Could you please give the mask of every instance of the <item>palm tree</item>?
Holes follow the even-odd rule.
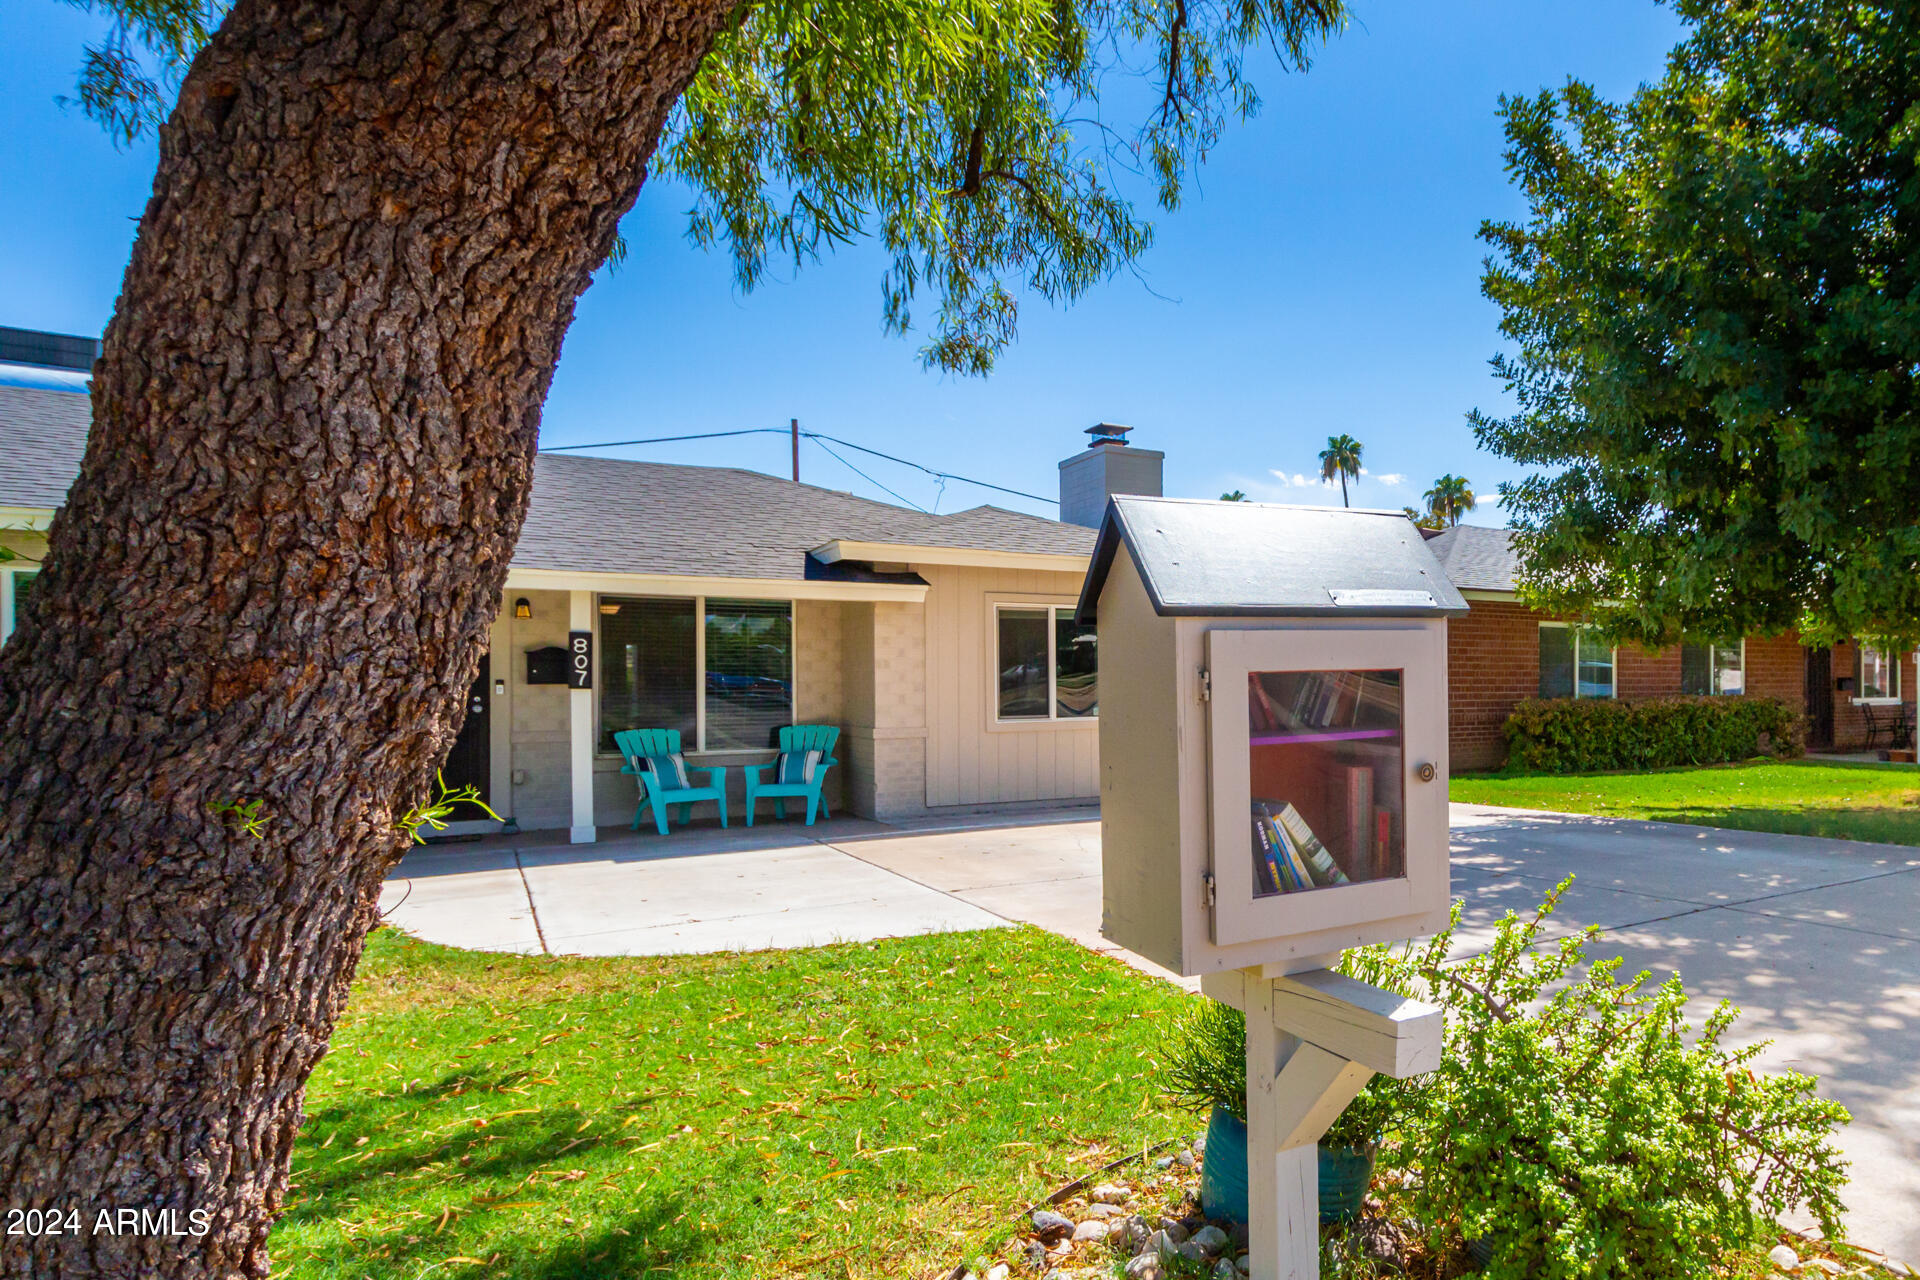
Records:
[[[1237,489],[1232,491],[1224,493],[1220,496],[1220,501],[1231,502],[1244,502],[1248,501],[1247,495]]]
[[[1468,479],[1447,473],[1436,480],[1433,487],[1423,494],[1430,516],[1447,527],[1456,526],[1463,515],[1475,508],[1476,500]]]
[[[1357,482],[1361,470],[1362,444],[1345,433],[1327,438],[1327,448],[1319,452],[1322,480],[1330,482],[1338,476],[1340,482],[1344,507],[1349,505],[1347,483],[1349,476]]]

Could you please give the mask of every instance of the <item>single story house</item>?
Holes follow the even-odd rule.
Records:
[[[449,784],[474,784],[499,814],[522,829],[569,828],[575,841],[593,840],[595,827],[629,822],[636,802],[636,780],[622,772],[613,734],[633,727],[679,728],[692,765],[764,763],[780,725],[824,722],[843,730],[826,796],[834,808],[880,818],[1035,802],[1090,804],[1097,800],[1097,642],[1071,618],[1109,492],[1159,492],[1161,454],[1127,446],[1124,428],[1104,427],[1060,468],[1062,495],[1077,524],[985,506],[936,515],[745,470],[554,454],[537,457],[529,511],[463,730],[446,763]],[[30,586],[49,523],[76,474],[90,418],[85,379],[96,349],[61,358],[22,342],[47,336],[0,330],[0,542],[20,555],[0,572],[0,634]],[[576,634],[588,638],[590,688],[571,687],[568,662]],[[744,779],[731,769],[736,816]]]
[[[1738,645],[1683,644],[1655,651],[1605,645],[1576,622],[1539,613],[1521,603],[1515,586],[1519,563],[1506,530],[1465,525],[1427,534],[1429,547],[1469,604],[1469,613],[1449,626],[1450,759],[1454,770],[1497,768],[1507,756],[1503,727],[1515,704],[1526,697],[1644,697],[1677,694],[1769,696],[1782,699],[1807,712],[1811,747],[1845,749],[1865,745],[1868,707],[1892,709],[1915,696],[1915,654],[1885,654],[1852,641],[1829,648],[1803,645],[1795,635],[1748,638]]]

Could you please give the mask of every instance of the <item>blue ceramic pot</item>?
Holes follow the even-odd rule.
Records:
[[[1218,1106],[1209,1119],[1202,1166],[1201,1191],[1202,1211],[1208,1218],[1243,1223],[1248,1221],[1247,1129],[1245,1123]],[[1320,1220],[1324,1223],[1350,1221],[1359,1216],[1374,1165],[1376,1149],[1371,1146],[1360,1148],[1319,1148],[1318,1169]]]

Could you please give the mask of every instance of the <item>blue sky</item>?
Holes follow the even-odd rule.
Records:
[[[1680,31],[1670,11],[1645,0],[1355,0],[1356,21],[1302,76],[1261,68],[1262,113],[1224,138],[1177,213],[1157,215],[1157,241],[1135,277],[1123,273],[1067,310],[1025,304],[1020,341],[985,381],[922,371],[915,340],[889,337],[880,328],[879,257],[858,247],[741,296],[725,258],[684,242],[685,191],[650,184],[624,226],[631,256],[582,298],[545,414],[546,445],[784,425],[797,416],[805,427],[1015,489],[1053,495],[1058,460],[1083,444],[1082,429],[1100,419],[1132,424],[1135,443],[1167,452],[1166,492],[1207,498],[1236,487],[1261,500],[1339,503],[1314,475],[1325,436],[1347,431],[1365,443],[1368,469],[1354,504],[1399,508],[1447,470],[1468,476],[1484,499],[1472,523],[1501,524],[1494,488],[1518,472],[1475,447],[1465,411],[1505,407],[1485,362],[1499,344],[1496,310],[1479,296],[1479,221],[1522,212],[1503,171],[1496,98],[1583,77],[1614,97],[1655,76]],[[94,20],[54,0],[13,0],[0,14],[0,244],[0,324],[97,334],[107,322],[152,173],[150,144],[118,152],[95,124],[59,106]],[[659,460],[740,466],[786,474],[786,439],[749,436],[613,452]],[[986,501],[1052,515],[1051,506],[1012,499],[850,455],[877,480],[919,505],[948,511]],[[884,494],[811,444],[802,451],[802,479],[881,498]]]

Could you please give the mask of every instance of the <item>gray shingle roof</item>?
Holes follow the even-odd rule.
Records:
[[[84,392],[0,384],[0,506],[54,509],[64,504],[67,490],[78,473],[90,422],[90,399]]]
[[[785,579],[805,578],[808,551],[835,540],[893,543],[960,549],[1087,556],[1096,538],[1092,530],[988,506],[937,516],[745,470],[547,454],[538,456],[528,519],[513,560],[516,567],[575,571]]]
[[[1460,590],[1513,591],[1519,563],[1507,529],[1460,525],[1446,530],[1428,539],[1427,546]]]
[[[513,561],[516,567],[579,571],[803,580],[808,575],[808,552],[836,539],[979,550],[1088,556],[1096,531],[989,506],[938,516],[744,470],[550,454],[537,456],[528,519]],[[90,401],[80,392],[0,384],[0,506],[58,508],[78,471],[90,420]]]
[[[1095,619],[1101,590],[1119,548],[1124,545],[1155,609],[1161,616],[1442,616],[1466,613],[1467,607],[1409,521],[1400,512],[1116,495],[1109,502],[1097,549],[1077,607],[1083,622]]]

